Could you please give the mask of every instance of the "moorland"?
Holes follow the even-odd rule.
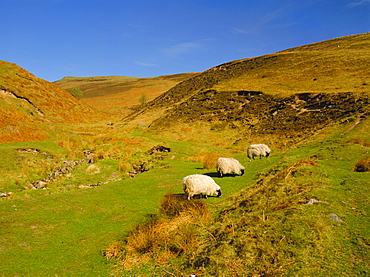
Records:
[[[119,76],[66,77],[54,83],[43,80],[17,65],[0,60],[0,221],[0,276],[182,276],[192,274],[199,276],[365,276],[370,275],[370,223],[369,218],[370,172],[370,34],[358,34],[305,45],[258,57],[242,59],[215,66],[203,72],[161,76],[154,78],[139,78]],[[194,173],[210,175],[222,189],[222,197],[216,198],[186,200],[181,181],[183,177]],[[235,157],[245,166],[245,174],[218,177],[214,163],[220,157]],[[252,143],[266,143],[272,150],[271,157],[250,161],[246,155],[246,148]]]

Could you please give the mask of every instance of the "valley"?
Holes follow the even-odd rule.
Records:
[[[309,276],[320,275],[365,276],[370,274],[370,223],[369,219],[370,155],[370,34],[366,33],[314,43],[259,57],[231,61],[200,72],[142,78],[120,76],[66,77],[51,84],[16,65],[0,60],[0,221],[0,276],[183,276],[193,274],[197,276]],[[222,197],[186,200],[181,179],[189,174],[204,174],[212,177],[222,189]],[[245,175],[219,177],[214,165],[219,157],[237,158],[245,168]],[[270,157],[249,161],[246,152],[248,145],[265,142],[272,150]]]

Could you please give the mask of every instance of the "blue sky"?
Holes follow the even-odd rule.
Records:
[[[296,46],[348,35],[368,32],[370,25],[370,0],[193,0],[0,0],[1,21],[0,26],[0,60],[16,63],[40,78],[50,81],[55,81],[67,76],[85,77],[114,75],[140,77],[150,77],[187,72],[200,72],[225,62],[272,53]]]

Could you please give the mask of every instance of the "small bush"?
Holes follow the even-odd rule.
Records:
[[[81,89],[79,88],[72,88],[71,93],[73,95],[78,98],[83,96],[83,93]]]
[[[361,160],[357,162],[354,169],[353,170],[353,171],[358,172],[366,172],[370,171],[370,158],[366,158],[366,159]]]

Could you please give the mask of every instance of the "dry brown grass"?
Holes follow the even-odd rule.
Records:
[[[305,173],[307,172],[306,166],[311,167],[316,167],[317,163],[309,158],[290,165],[282,164],[270,170],[259,179],[256,184],[227,200],[230,204],[226,204],[207,230],[212,236],[213,240],[209,240],[205,245],[200,244],[187,258],[187,266],[199,271],[208,276],[283,276],[288,267],[297,262],[291,244],[301,243],[300,248],[304,249],[306,245],[318,243],[314,238],[317,234],[313,232],[301,237],[301,232],[311,224],[320,224],[316,222],[303,222],[297,223],[294,214],[299,208],[298,204],[305,200],[305,196],[312,188],[312,183],[307,182],[303,173],[301,180],[295,172],[301,170]],[[206,232],[202,231],[204,240]],[[301,228],[300,224],[308,225]],[[281,223],[284,218],[284,224]]]
[[[116,242],[105,250],[105,255],[109,260],[113,257],[121,259],[120,263],[124,269],[129,269],[154,259],[157,264],[162,264],[171,258],[187,254],[199,244],[197,237],[198,230],[197,226],[210,220],[210,214],[206,204],[201,201],[187,201],[183,196],[170,194],[166,195],[160,206],[160,216],[149,217],[147,221],[137,225],[128,237],[124,246]],[[116,245],[120,245],[121,249],[117,249]],[[124,258],[122,253],[125,253]]]
[[[291,173],[299,167],[302,166],[314,166],[314,167],[318,166],[317,162],[311,159],[305,159],[300,161],[288,168],[284,171],[283,172],[284,176],[285,175],[284,179],[287,179]]]
[[[174,217],[179,215],[184,212],[188,214],[194,214],[194,216],[200,216],[204,219],[209,219],[210,215],[209,211],[205,202],[199,201],[183,201],[186,197],[183,195],[167,194],[162,201],[161,205],[159,206],[159,210],[162,215],[169,217]]]
[[[370,158],[366,158],[366,159],[361,160],[357,162],[353,170],[353,171],[358,172],[366,172],[370,171]]]
[[[93,164],[92,164],[88,166],[86,170],[87,173],[90,174],[95,174],[100,173],[100,169],[97,165]]]
[[[200,150],[198,154],[194,156],[187,158],[187,161],[204,163],[203,164],[203,168],[206,169],[215,169],[217,161],[218,158],[222,157],[222,155],[218,153],[212,152],[202,149],[203,150]]]
[[[114,241],[109,245],[110,246],[103,251],[105,257],[109,260],[113,258],[121,258],[125,255],[124,254],[123,250],[124,244],[122,241]]]
[[[124,173],[128,172],[131,168],[131,166],[127,161],[123,161],[121,160],[118,165],[117,169],[122,172]]]
[[[345,141],[346,143],[350,143],[357,144],[368,147],[370,146],[370,141],[359,137],[353,137],[355,138],[351,138]]]
[[[147,97],[147,101],[150,101],[174,86],[178,83],[195,75],[197,73],[188,73],[186,74],[182,74],[156,77],[152,78],[142,78],[119,76],[91,77],[68,77],[56,82],[60,87],[71,92],[74,88],[79,88],[84,94],[79,98],[90,106],[101,111],[118,115],[122,117],[132,112],[131,107],[138,106],[140,105],[139,99],[141,95],[145,94]]]
[[[38,108],[44,115],[44,116],[57,122],[81,122],[85,119],[90,118],[93,112],[88,106],[79,101],[74,97],[56,85],[36,77],[26,70],[16,65],[2,61],[0,61],[0,68],[5,68],[8,70],[2,70],[0,77],[2,87],[7,91],[12,92],[21,97],[28,99],[33,106]],[[17,99],[21,102],[27,100]]]
[[[67,92],[61,89],[57,86],[44,80],[38,78],[27,71],[14,64],[8,63],[4,61],[0,61],[0,127],[2,130],[2,135],[0,139],[0,143],[27,141],[38,141],[50,138],[47,132],[53,131],[56,124],[61,123],[78,123],[89,121],[94,116],[99,117],[99,113],[95,113],[89,107],[72,96]]]
[[[88,150],[91,151],[94,162],[110,158],[120,159],[132,157],[133,153],[145,143],[146,139],[128,136],[123,136],[116,130],[109,132],[107,132],[103,135],[96,135],[94,134],[100,130],[88,129],[89,130],[84,129],[84,133],[80,134],[73,132],[57,133],[57,144],[66,150],[68,158],[75,159],[79,159],[84,158],[84,150]],[[87,132],[90,131],[90,134]]]
[[[302,92],[326,92],[328,93],[349,92],[369,93],[369,89],[365,79],[367,81],[369,52],[368,53],[369,40],[370,34],[363,34],[350,37],[345,37],[334,40],[330,40],[283,51],[270,55],[262,56],[262,58],[276,57],[276,61],[264,64],[261,66],[248,71],[243,75],[237,78],[225,80],[217,84],[213,88],[220,91],[224,90],[229,91],[247,90],[248,91],[261,91],[266,94],[285,96]],[[275,70],[277,65],[280,70]]]
[[[34,122],[28,117],[20,111],[14,108],[9,106],[5,106],[1,105],[2,98],[0,97],[0,128],[2,131],[0,138],[0,143],[16,142],[29,141],[39,141],[48,139],[49,135],[47,134],[46,129],[42,129]]]
[[[314,160],[304,159],[289,166],[285,164],[277,167],[261,177],[254,187],[244,191],[237,197],[229,199],[230,206],[226,205],[220,214],[213,221],[206,203],[202,201],[185,201],[183,195],[166,195],[159,208],[159,213],[136,227],[128,237],[122,251],[112,245],[106,254],[107,258],[117,257],[123,269],[128,270],[146,263],[153,262],[161,268],[166,266],[170,259],[179,258],[183,263],[179,266],[172,266],[172,271],[180,272],[185,269],[191,268],[193,272],[201,275],[207,273],[211,276],[255,276],[272,276],[284,274],[287,267],[297,262],[294,256],[290,256],[291,244],[299,235],[291,232],[290,228],[296,224],[295,219],[287,220],[285,229],[276,227],[281,225],[281,218],[284,213],[292,214],[311,187],[305,180],[297,181],[295,172],[301,170],[306,173],[305,167],[317,167],[318,165]],[[312,243],[313,236],[301,241],[306,244]],[[315,222],[319,227],[320,223]]]

